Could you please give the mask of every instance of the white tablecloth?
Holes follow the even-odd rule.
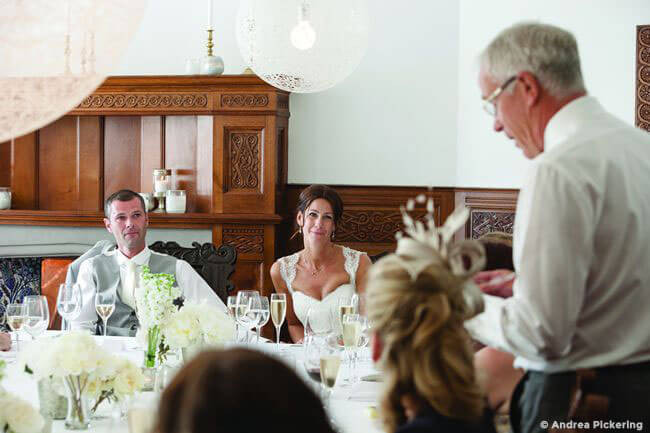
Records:
[[[340,386],[341,379],[337,383],[333,390],[329,408],[340,432],[348,433],[367,433],[382,432],[378,421],[369,416],[369,408],[376,406],[380,391],[381,383],[361,381],[354,385]],[[5,389],[31,402],[37,407],[39,403],[36,382],[31,376],[15,368],[16,353],[13,349],[11,352],[0,352],[0,358],[8,362],[7,374],[2,383]],[[123,337],[96,337],[106,350],[128,358],[138,365],[142,365],[143,353],[133,338]],[[302,361],[302,347],[297,345],[288,345],[282,344],[283,360],[288,360],[305,381],[316,390],[318,385],[307,376]],[[109,417],[101,420],[93,420],[89,433],[129,433],[127,421]],[[376,373],[366,352],[362,354],[359,369],[360,376]],[[275,344],[265,343],[248,347],[252,349],[260,350],[271,355],[278,355]],[[66,432],[63,421],[53,421],[52,432]],[[144,393],[143,398],[153,400],[158,396],[152,393]],[[346,368],[342,366],[339,377],[348,375]],[[21,340],[21,345],[26,346],[30,342]],[[55,334],[51,330],[47,334]]]

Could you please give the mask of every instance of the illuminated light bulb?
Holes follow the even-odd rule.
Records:
[[[300,50],[307,50],[313,47],[316,40],[316,33],[314,29],[311,25],[309,21],[305,20],[301,20],[292,30],[290,36],[291,42],[294,47]]]

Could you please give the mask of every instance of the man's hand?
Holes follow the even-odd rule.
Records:
[[[10,350],[11,346],[11,339],[10,334],[2,332],[0,332],[0,350],[5,351],[6,351]]]
[[[512,288],[516,274],[510,270],[500,269],[501,270],[486,271],[478,273],[474,278],[474,281],[479,287],[483,293],[504,298],[512,297]]]

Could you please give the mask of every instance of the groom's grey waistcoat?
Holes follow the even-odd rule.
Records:
[[[95,282],[98,293],[107,292],[112,292],[116,293],[115,312],[109,317],[107,328],[107,335],[130,336],[134,336],[137,330],[138,322],[135,311],[128,305],[123,302],[120,296],[118,289],[121,285],[120,272],[120,268],[114,255],[117,254],[117,250],[112,252],[101,254],[93,258],[93,281]],[[171,256],[151,252],[148,266],[151,273],[167,273],[175,276],[176,266],[177,259]],[[98,316],[96,328],[99,334],[103,333],[103,322]],[[174,286],[178,285],[175,281]]]

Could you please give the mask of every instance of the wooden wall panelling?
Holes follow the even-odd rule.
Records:
[[[0,143],[0,187],[9,187],[11,184],[11,175],[10,171],[11,167],[11,148],[12,144],[11,140],[6,142]]]
[[[76,117],[78,130],[76,172],[77,186],[77,210],[101,210],[103,207],[103,186],[104,182],[103,173],[103,118],[96,116],[85,116],[83,117]]]
[[[212,116],[197,116],[197,165],[195,199],[195,212],[208,213],[212,212],[213,204],[214,155],[215,148],[214,141],[214,121]]]
[[[141,116],[141,156],[140,167],[141,171],[140,176],[140,188],[138,192],[153,192],[153,169],[164,168],[164,130],[165,118],[162,116]]]
[[[141,142],[142,132],[141,127],[142,123],[140,116],[108,116],[105,118],[104,151],[104,200],[111,194],[121,189],[129,189],[139,192],[141,191]]]
[[[650,132],[650,25],[641,25],[637,26],[636,63],[636,126]]]
[[[73,116],[64,116],[51,124],[44,127],[40,130],[39,137],[38,154],[39,180],[38,184],[39,192],[38,198],[39,208],[45,210],[55,210],[76,209],[77,189],[77,118]]]
[[[11,141],[10,182],[12,189],[12,209],[32,209],[38,207],[38,183],[39,179],[38,162],[38,154],[39,132],[34,132],[15,139]]]
[[[271,202],[274,197],[273,185],[265,184],[265,170],[267,170],[265,153],[270,151],[274,154],[268,145],[273,140],[267,140],[265,116],[215,116],[215,157],[216,173],[214,197],[215,212],[230,212],[273,213],[275,210],[273,205],[270,210],[264,195],[271,194]]]
[[[459,231],[456,235],[456,239],[466,239],[464,238],[476,239],[489,232],[498,231],[512,233],[514,223],[516,206],[518,194],[518,190],[470,189],[456,189],[456,206],[463,205],[470,209],[470,216],[464,231]]]
[[[196,212],[196,201],[197,155],[197,116],[166,116],[165,123],[164,158],[165,158],[164,167],[172,170],[173,177],[172,178],[173,183],[172,188],[185,190],[187,195],[187,212]]]

